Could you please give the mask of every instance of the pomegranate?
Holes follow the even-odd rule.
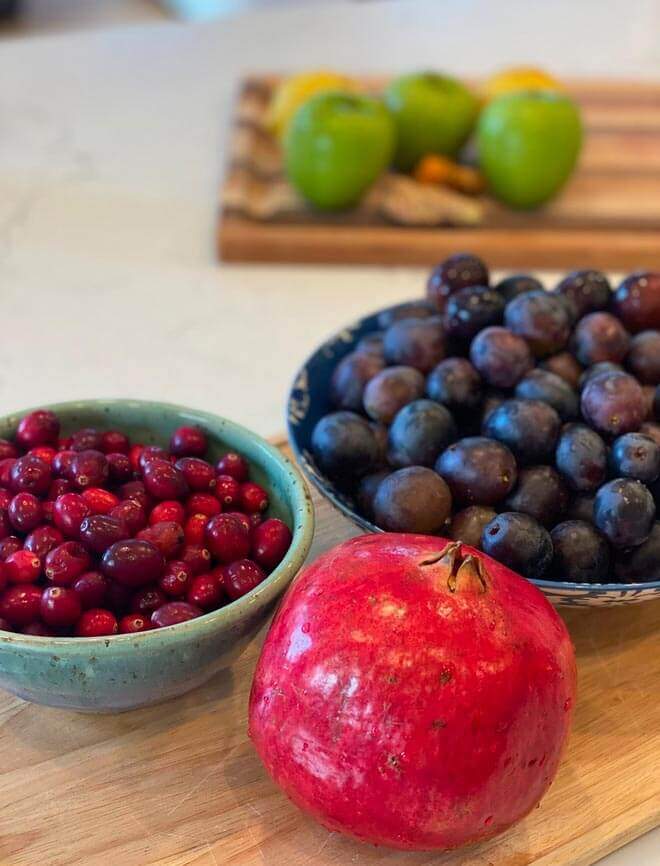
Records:
[[[433,536],[386,534],[355,537],[321,556],[297,577],[273,621],[255,673],[249,708],[250,736],[270,775],[297,805],[329,828],[361,840],[402,849],[433,850],[454,848],[498,834],[526,815],[538,803],[555,776],[570,724],[576,689],[574,652],[565,625],[535,586],[474,548]]]

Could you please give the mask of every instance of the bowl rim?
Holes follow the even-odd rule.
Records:
[[[0,629],[0,644],[11,644],[31,650],[50,651],[54,646],[59,649],[79,647],[89,649],[94,647],[126,649],[137,641],[157,640],[164,636],[178,642],[187,640],[193,634],[208,633],[231,621],[236,614],[246,612],[265,596],[266,603],[277,597],[280,587],[284,588],[302,566],[311,547],[315,525],[315,514],[310,494],[304,478],[297,466],[275,446],[248,428],[221,415],[169,402],[128,398],[93,398],[45,404],[0,415],[0,422],[20,417],[38,409],[48,409],[57,413],[134,404],[135,408],[151,407],[189,417],[190,421],[218,423],[238,435],[253,440],[267,459],[278,464],[291,480],[291,508],[293,521],[292,542],[284,558],[264,580],[248,593],[222,607],[186,621],[142,632],[91,637],[26,635]]]
[[[363,327],[365,322],[402,305],[424,299],[418,299],[403,300],[389,306],[377,309],[344,326],[322,341],[305,359],[297,369],[289,387],[286,405],[287,436],[291,448],[307,479],[313,483],[317,490],[352,522],[368,532],[375,533],[383,533],[382,529],[354,511],[326,486],[329,480],[311,465],[304,451],[299,445],[292,413],[290,409],[294,401],[294,393],[300,389],[299,382],[309,380],[306,374],[309,363],[323,356],[336,345],[341,344],[347,348],[347,355],[356,344],[354,333]],[[660,591],[660,580],[656,581],[625,583],[617,583],[575,582],[528,578],[529,581],[541,589],[562,592],[597,594],[611,592],[620,594],[635,593],[645,590]],[[346,335],[351,334],[350,341]]]

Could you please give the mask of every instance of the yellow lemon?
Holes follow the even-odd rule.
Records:
[[[360,87],[355,81],[347,77],[329,70],[318,70],[310,72],[301,73],[285,79],[274,90],[268,110],[267,117],[267,126],[277,137],[282,137],[286,131],[288,125],[298,108],[312,96],[324,91],[337,90],[359,91]]]
[[[492,76],[485,82],[482,88],[482,94],[487,101],[504,94],[524,90],[537,90],[542,89],[546,90],[563,91],[563,87],[558,80],[543,70],[533,67],[511,67]]]

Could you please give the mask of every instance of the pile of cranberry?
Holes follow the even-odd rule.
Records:
[[[136,632],[173,625],[220,607],[252,590],[281,562],[292,540],[290,528],[278,518],[263,518],[270,501],[264,488],[249,480],[249,465],[241,454],[228,452],[214,464],[205,459],[208,445],[206,434],[199,427],[181,426],[172,435],[168,451],[158,446],[134,444],[119,430],[80,429],[67,438],[60,438],[60,422],[53,412],[40,409],[22,418],[13,441],[0,439],[0,629],[32,635],[93,637]]]

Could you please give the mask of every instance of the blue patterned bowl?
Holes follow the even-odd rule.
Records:
[[[353,350],[361,338],[378,329],[378,311],[365,317],[340,331],[320,346],[307,360],[295,377],[288,400],[287,415],[289,439],[297,459],[307,476],[325,497],[329,500],[353,522],[368,532],[380,532],[379,528],[358,513],[352,499],[337,489],[330,480],[319,471],[311,452],[311,437],[314,426],[323,415],[332,410],[329,399],[330,380],[334,367],[341,358]],[[534,581],[554,605],[588,607],[638,603],[660,597],[660,581],[644,583],[624,584],[620,583],[588,584],[546,580]]]

